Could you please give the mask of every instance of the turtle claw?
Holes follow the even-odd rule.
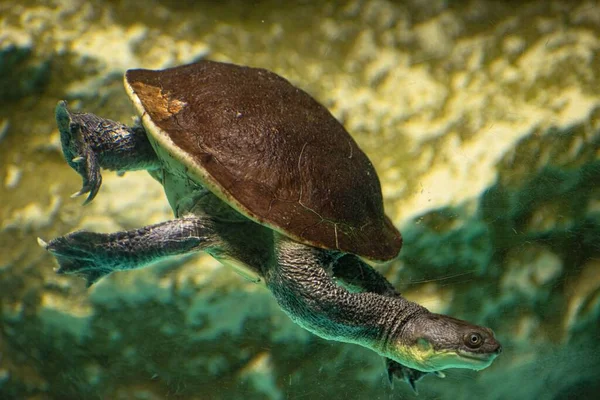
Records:
[[[74,193],[69,197],[72,198],[76,198],[81,196],[87,193],[89,193],[88,197],[87,198],[82,205],[86,205],[92,201],[95,197],[97,194],[100,187],[101,181],[101,176],[98,183],[91,186],[88,184],[84,184],[82,188],[78,191]]]
[[[102,181],[102,177],[100,173],[100,167],[95,154],[85,142],[82,148],[82,153],[85,155],[80,155],[72,159],[71,165],[78,173],[82,178],[83,181],[82,188],[71,196],[73,198],[89,193],[87,198],[84,202],[83,205],[90,203],[96,196],[100,188]],[[78,125],[76,129],[80,129]]]
[[[98,192],[102,182],[102,176],[98,173],[96,178],[90,183],[87,178],[83,175],[82,175],[84,182],[83,187],[78,191],[74,193],[69,197],[76,198],[81,196],[87,193],[89,193],[87,198],[82,205],[86,205],[92,201],[96,196]]]
[[[410,368],[390,359],[386,359],[386,365],[388,376],[388,381],[392,389],[393,387],[395,377],[407,383],[413,390],[417,395],[418,393],[417,385],[415,384],[425,376],[430,374],[434,374],[440,378],[444,378],[445,374],[440,371],[429,372],[425,372]]]
[[[48,247],[48,243],[44,241],[44,240],[39,237],[38,236],[37,241],[38,245],[44,249],[47,249]]]

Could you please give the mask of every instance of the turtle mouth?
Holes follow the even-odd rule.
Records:
[[[495,356],[494,354],[476,353],[471,353],[459,350],[457,353],[459,357],[472,360],[481,361],[487,361],[494,358]]]
[[[483,369],[490,365],[496,357],[498,355],[494,353],[475,353],[459,350],[457,352],[458,357],[470,363],[473,367],[477,367],[477,369]]]

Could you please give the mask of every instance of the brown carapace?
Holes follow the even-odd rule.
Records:
[[[158,71],[136,69],[126,72],[125,84],[146,125],[155,126],[148,131],[160,145],[186,165],[194,178],[236,209],[257,222],[270,227],[300,242],[322,248],[351,253],[375,262],[394,259],[399,253],[402,243],[401,236],[384,212],[380,182],[371,162],[344,128],[327,109],[302,90],[294,86],[285,79],[267,70],[210,61],[196,63]]]

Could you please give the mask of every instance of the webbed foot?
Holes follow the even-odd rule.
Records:
[[[393,387],[394,377],[399,379],[409,384],[415,393],[418,394],[416,383],[420,380],[425,376],[430,374],[434,374],[441,378],[445,377],[444,373],[440,371],[430,372],[425,372],[410,368],[390,359],[386,359],[386,367],[388,375],[388,380],[391,387]]]
[[[86,136],[82,130],[82,122],[78,122],[74,116],[68,109],[66,101],[60,101],[55,110],[55,114],[61,137],[62,147],[65,158],[69,165],[81,176],[83,181],[81,189],[71,196],[76,197],[89,193],[88,197],[83,204],[87,204],[93,200],[101,186],[102,180],[99,163],[96,155],[87,141]]]
[[[47,243],[38,237],[38,243],[55,257],[60,267],[54,271],[58,274],[71,274],[82,277],[86,280],[86,287],[89,287],[101,278],[111,273],[115,270],[107,263],[108,259],[105,260],[101,245],[105,242],[104,234],[85,231],[78,231],[56,238]]]

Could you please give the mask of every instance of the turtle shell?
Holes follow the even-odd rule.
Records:
[[[398,255],[402,242],[401,236],[384,212],[380,183],[373,165],[341,124],[319,103],[308,94],[278,75],[267,70],[211,61],[200,62],[157,71],[140,69],[128,70],[125,75],[125,86],[152,140],[178,162],[186,166],[187,174],[249,218],[300,242],[322,248],[340,250],[377,262],[393,259]]]

